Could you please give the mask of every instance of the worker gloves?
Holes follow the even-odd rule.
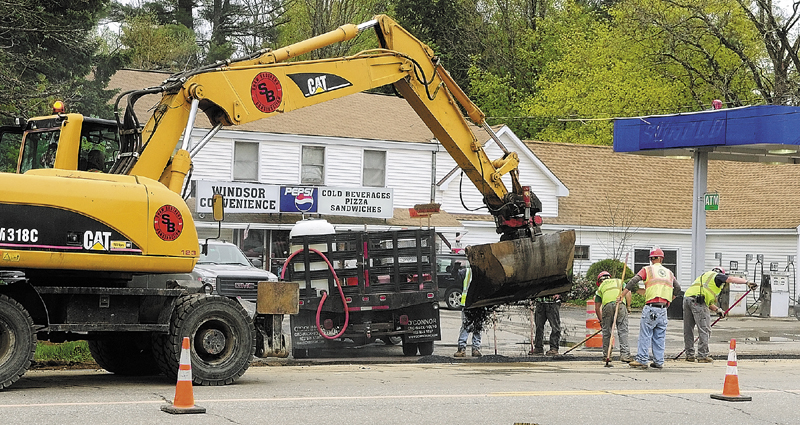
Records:
[[[757,288],[757,284],[755,282],[751,281],[747,281],[746,284],[749,288],[749,289],[753,290]]]
[[[724,310],[720,309],[716,309],[718,310],[715,312],[720,318],[724,318],[725,317],[725,313]]]

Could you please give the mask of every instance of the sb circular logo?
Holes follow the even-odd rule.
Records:
[[[251,97],[256,107],[263,113],[270,113],[275,111],[280,105],[282,101],[282,87],[280,81],[274,74],[267,72],[261,72],[255,76],[251,84]]]
[[[182,216],[179,210],[175,207],[171,205],[164,205],[157,210],[154,219],[154,229],[159,238],[165,241],[172,241],[178,238],[182,232],[183,224]]]

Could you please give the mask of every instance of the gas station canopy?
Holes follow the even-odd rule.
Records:
[[[694,152],[700,150],[708,152],[708,159],[750,162],[775,163],[800,163],[800,107],[773,105],[760,105],[691,113],[618,119],[614,124],[614,151],[646,155],[691,158]]]
[[[708,159],[776,164],[800,164],[800,107],[773,105],[761,105],[690,113],[617,119],[614,123],[614,152],[656,156],[693,158],[694,167],[692,219],[692,276],[698,276],[703,273],[705,266],[706,213],[704,207],[704,195],[707,189]]]

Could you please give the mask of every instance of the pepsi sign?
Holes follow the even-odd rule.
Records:
[[[315,187],[302,187],[282,186],[280,192],[280,212],[317,213],[318,205],[318,189]]]

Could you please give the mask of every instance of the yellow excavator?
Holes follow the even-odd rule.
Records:
[[[541,230],[541,201],[518,181],[518,154],[508,151],[486,123],[484,114],[472,103],[444,69],[434,52],[387,16],[380,15],[360,25],[346,24],[335,30],[277,50],[265,50],[244,59],[211,65],[173,75],[159,86],[120,94],[118,105],[125,99],[124,115],[116,120],[100,120],[62,111],[0,129],[1,135],[19,137],[21,149],[15,173],[0,173],[0,270],[23,270],[26,279],[0,285],[0,390],[16,381],[30,365],[37,338],[52,341],[89,338],[107,370],[135,375],[154,370],[176,376],[182,335],[193,338],[192,360],[194,383],[212,385],[231,383],[245,372],[253,355],[283,355],[285,350],[279,328],[269,313],[250,319],[244,307],[232,299],[210,293],[212,288],[180,285],[165,276],[192,271],[200,251],[192,216],[181,195],[192,165],[191,158],[221,127],[239,125],[392,83],[478,189],[495,220],[502,242],[471,247],[466,250],[474,275],[467,297],[467,307],[487,306],[566,291],[570,286],[575,235],[570,231],[544,235]],[[304,61],[288,60],[321,47],[350,39],[373,27],[381,47],[346,57]],[[505,153],[501,158],[490,160],[462,114],[462,109],[473,123],[484,128]],[[142,127],[133,107],[142,96],[159,93],[163,97]],[[213,129],[191,149],[190,137],[198,111],[206,114]],[[512,188],[508,189],[501,178],[509,174]]]

